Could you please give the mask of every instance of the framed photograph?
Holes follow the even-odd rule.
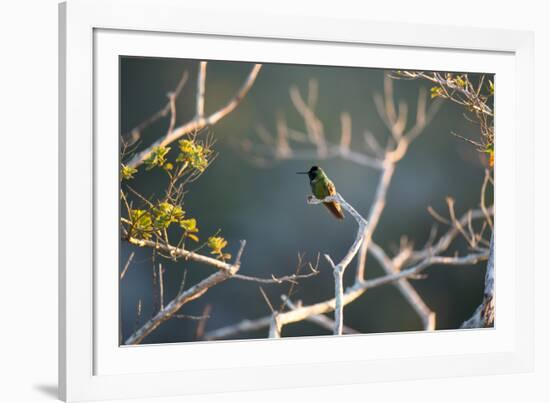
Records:
[[[530,371],[533,366],[533,36],[527,32],[292,17],[198,11],[168,0],[72,0],[60,5],[60,394],[67,401],[162,396]]]

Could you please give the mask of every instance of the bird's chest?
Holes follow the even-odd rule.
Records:
[[[313,194],[318,198],[323,198],[327,196],[328,196],[327,188],[326,184],[323,180],[317,179],[313,181],[311,181],[311,186]]]

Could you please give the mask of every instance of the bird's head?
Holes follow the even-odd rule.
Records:
[[[321,168],[317,166],[313,166],[306,172],[297,172],[297,174],[307,174],[310,180],[310,181],[315,179],[317,176],[323,172]]]

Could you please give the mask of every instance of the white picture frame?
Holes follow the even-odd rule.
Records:
[[[533,35],[528,32],[385,23],[359,20],[329,20],[309,17],[295,18],[251,13],[244,15],[194,10],[171,0],[72,0],[60,5],[60,255],[59,389],[62,398],[68,401],[163,396],[288,387],[330,385],[449,376],[523,372],[533,369],[533,208],[526,208],[533,205]],[[500,94],[494,99],[499,112],[496,124],[498,162],[495,177],[499,245],[496,249],[496,266],[504,268],[497,274],[498,316],[496,329],[449,332],[371,335],[337,338],[315,338],[187,344],[119,348],[112,335],[117,303],[116,265],[110,278],[109,263],[116,254],[117,228],[98,202],[98,194],[109,195],[112,176],[117,175],[117,135],[113,141],[97,136],[98,127],[109,133],[118,114],[117,84],[112,65],[120,54],[165,57],[219,58],[349,65],[419,69],[464,70],[495,71]],[[185,54],[178,44],[185,42]],[[115,240],[112,248],[106,240]],[[323,356],[316,354],[322,348]]]

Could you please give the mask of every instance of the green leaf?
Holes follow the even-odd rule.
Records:
[[[122,179],[125,180],[133,179],[133,176],[136,172],[137,174],[137,169],[122,164],[121,170],[120,174]]]
[[[152,233],[154,229],[153,223],[153,219],[150,213],[144,210],[136,209],[130,210],[130,219],[132,227],[132,231],[130,235],[133,237],[139,237],[145,239],[149,239],[152,237]]]
[[[155,146],[149,156],[144,162],[146,166],[146,170],[150,170],[158,166],[163,167],[166,162],[166,156],[171,148],[162,146]]]
[[[455,78],[455,84],[460,87],[464,87],[464,89],[467,85],[467,81],[460,75]]]
[[[227,241],[222,237],[216,236],[212,236],[208,238],[207,245],[211,250],[211,254],[216,255],[219,259],[223,260],[230,259],[231,255],[222,251],[228,245]]]
[[[183,229],[187,232],[198,232],[199,230],[197,227],[197,222],[195,218],[191,218],[187,219],[183,219],[179,221],[179,223],[182,229]]]
[[[183,162],[188,164],[195,169],[201,172],[205,171],[208,165],[208,156],[211,151],[207,149],[200,144],[198,144],[193,140],[187,139],[183,139],[179,141],[179,145],[180,153],[177,158],[175,162]]]
[[[433,86],[435,87],[431,87],[430,92],[432,100],[434,98],[435,98],[443,96],[443,89],[437,86]]]
[[[176,222],[184,218],[184,213],[183,209],[179,206],[173,205],[167,202],[161,202],[154,210],[155,216],[154,223],[156,228],[160,228],[167,229],[171,223]]]
[[[187,237],[191,239],[196,242],[200,241],[199,240],[199,239],[196,235],[192,234],[186,234],[186,238]]]

